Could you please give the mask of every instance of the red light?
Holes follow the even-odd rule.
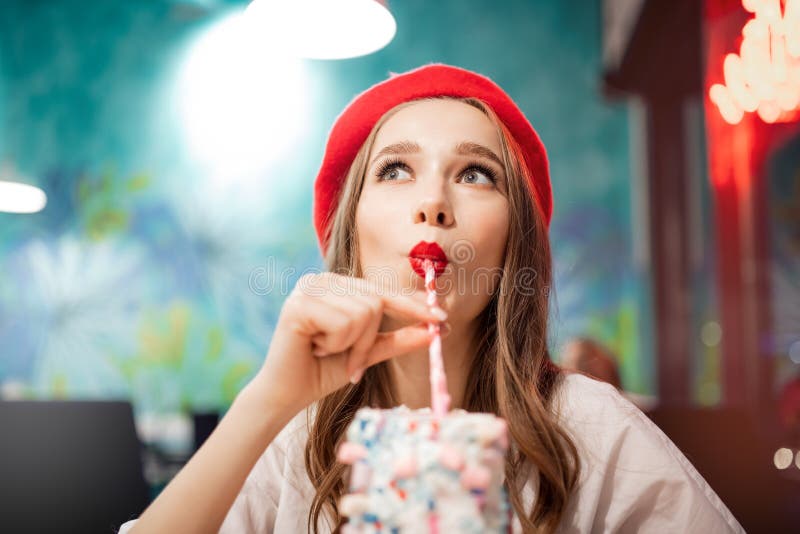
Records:
[[[723,119],[730,124],[739,124],[745,113],[756,112],[764,122],[771,123],[793,121],[796,117],[796,112],[800,107],[800,0],[742,0],[743,7],[755,15],[742,28],[743,39],[738,54],[727,54],[723,66],[725,84],[713,84],[709,91],[709,98],[717,106]]]

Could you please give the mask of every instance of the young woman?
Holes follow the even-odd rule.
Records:
[[[315,185],[314,222],[329,273],[304,276],[284,303],[263,368],[241,392],[213,434],[138,520],[124,525],[133,532],[332,532],[343,523],[336,506],[344,490],[344,467],[335,460],[335,450],[358,407],[430,406],[428,371],[428,321],[442,321],[445,365],[453,408],[496,413],[507,420],[513,446],[505,462],[507,488],[516,515],[515,532],[618,532],[743,532],[734,517],[671,441],[612,387],[579,374],[565,374],[551,363],[546,343],[551,256],[547,231],[553,206],[546,154],[539,137],[509,96],[488,78],[463,69],[434,63],[390,78],[357,96],[335,122]],[[424,282],[417,272],[422,257],[434,257],[438,268],[448,265],[436,281],[441,309],[426,306]]]

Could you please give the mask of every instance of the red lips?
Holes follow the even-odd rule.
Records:
[[[429,243],[422,240],[409,251],[409,261],[416,274],[423,278],[425,277],[425,270],[424,266],[425,260],[430,260],[433,264],[436,278],[443,273],[448,263],[447,256],[439,245],[435,242]]]

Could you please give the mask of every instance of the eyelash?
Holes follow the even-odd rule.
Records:
[[[475,161],[473,161],[468,163],[466,167],[462,170],[461,175],[462,175],[469,171],[477,171],[482,173],[493,183],[497,183],[497,173],[489,167]],[[401,159],[389,159],[382,163],[376,172],[376,176],[381,180],[383,180],[386,174],[395,167],[399,167],[405,170],[410,170],[409,166]]]

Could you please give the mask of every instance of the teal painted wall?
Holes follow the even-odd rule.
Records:
[[[312,183],[332,120],[355,94],[388,75],[435,61],[467,67],[492,77],[513,96],[539,132],[550,154],[556,213],[551,227],[557,282],[550,342],[555,351],[571,335],[590,332],[619,352],[626,387],[641,392],[654,391],[646,276],[633,265],[627,110],[623,103],[606,103],[600,95],[600,2],[571,3],[555,1],[407,1],[391,3],[399,31],[391,45],[372,55],[345,61],[303,61],[306,118],[300,125],[274,124],[277,129],[293,126],[298,132],[280,156],[249,171],[250,180],[219,187],[227,173],[204,165],[188,150],[172,92],[186,51],[220,14],[165,0],[75,2],[7,0],[0,4],[0,164],[45,189],[50,200],[45,210],[33,215],[0,214],[0,382],[19,384],[31,397],[131,397],[139,411],[224,408],[262,362],[284,294],[253,286],[265,269],[296,269],[286,280],[290,287],[303,270],[321,267],[310,217]],[[284,83],[278,72],[267,71],[268,86]]]

